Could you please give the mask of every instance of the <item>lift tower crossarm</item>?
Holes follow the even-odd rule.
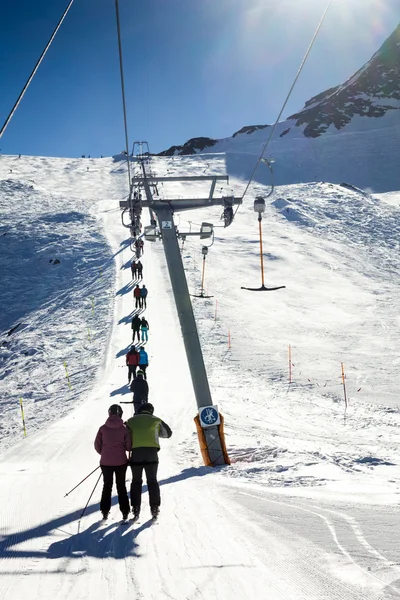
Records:
[[[172,206],[175,211],[191,210],[202,207],[224,205],[225,203],[224,198],[189,198],[187,199],[179,199],[163,200],[141,201],[141,206],[144,208],[150,208],[154,210],[161,210],[167,205]],[[238,197],[232,199],[231,203],[235,205],[242,203],[242,199]],[[120,201],[119,204],[120,208],[125,208],[129,205],[127,201]]]
[[[193,181],[225,181],[229,181],[229,175],[200,176],[181,176],[161,177],[148,175],[145,177],[134,177],[133,179],[135,183],[143,184],[146,180],[149,182],[163,183],[166,182],[173,182],[186,181],[184,182]]]

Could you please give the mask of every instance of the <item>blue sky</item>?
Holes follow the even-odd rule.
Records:
[[[275,120],[328,0],[119,0],[121,14],[130,140],[148,140],[152,152],[157,152],[196,136],[225,137],[246,125],[268,123]],[[124,148],[124,140],[114,0],[76,0],[0,143],[1,152],[53,156],[110,155]],[[399,0],[334,0],[324,25],[287,108],[286,116],[299,109],[312,96],[345,80],[367,60],[395,28],[400,20]],[[20,0],[7,3],[7,13],[3,8],[0,23],[1,52],[0,57],[0,119],[2,124],[68,2],[64,0]]]

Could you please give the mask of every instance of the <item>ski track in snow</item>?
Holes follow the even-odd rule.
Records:
[[[231,228],[217,231],[206,262],[206,289],[211,299],[192,298],[214,399],[225,416],[227,442],[233,465],[215,470],[202,467],[193,422],[195,403],[161,244],[145,243],[144,280],[149,290],[149,369],[150,399],[175,433],[161,449],[160,476],[163,504],[158,523],[151,522],[145,493],[140,522],[121,524],[115,496],[109,522],[99,522],[99,484],[83,519],[78,519],[98,476],[94,474],[67,498],[63,495],[98,464],[92,443],[111,403],[130,399],[123,359],[131,338],[130,321],[133,311],[129,240],[121,223],[118,201],[126,195],[126,165],[119,159],[0,158],[2,301],[0,366],[1,441],[0,593],[1,599],[35,598],[177,600],[267,597],[271,600],[400,599],[398,535],[399,457],[398,443],[399,411],[397,388],[399,326],[398,305],[400,211],[394,194],[378,197],[334,185],[317,183],[279,188],[268,203],[263,223],[266,284],[287,285],[285,290],[263,294],[239,289],[259,285],[257,222],[250,200],[241,207]],[[224,173],[224,155],[165,159],[153,159],[154,170],[160,175]],[[198,293],[202,268],[201,243],[187,239],[182,254],[190,289]],[[179,230],[197,229],[202,220],[218,222],[220,209],[177,214]],[[349,408],[344,416],[340,361],[345,362]],[[160,194],[180,196],[187,192],[178,184],[164,185]],[[23,396],[28,437],[23,439],[18,401]],[[288,384],[287,344],[292,344],[293,384]],[[200,184],[187,186],[194,195],[204,194]],[[240,191],[244,182],[232,179],[229,185]],[[70,373],[71,391],[65,378],[64,360]],[[268,191],[257,184],[251,195]],[[7,332],[21,321],[21,326],[8,336]]]

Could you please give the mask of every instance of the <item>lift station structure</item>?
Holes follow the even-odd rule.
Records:
[[[202,352],[192,305],[178,241],[179,236],[200,235],[201,240],[213,235],[213,225],[204,222],[199,233],[179,233],[174,223],[174,212],[223,205],[225,226],[229,225],[233,218],[233,205],[242,204],[242,197],[227,196],[218,198],[214,197],[217,182],[221,181],[228,182],[230,178],[226,175],[176,176],[156,177],[151,171],[151,157],[142,155],[135,158],[140,166],[141,173],[132,177],[129,199],[120,202],[120,206],[123,210],[121,221],[137,235],[141,227],[140,218],[142,208],[150,208],[151,225],[145,228],[144,238],[152,242],[161,237],[163,245],[172,288],[181,328],[186,353],[199,414],[205,409],[212,409],[213,403]],[[210,188],[207,196],[200,198],[159,198],[157,184],[173,182],[210,182]],[[203,426],[203,433],[210,464],[213,466],[226,464],[226,453],[223,449],[223,441],[220,437],[220,430],[217,424],[213,425],[210,418],[210,424]],[[123,216],[127,211],[130,217],[130,224],[125,224]],[[145,198],[141,197],[143,191]],[[157,233],[157,220],[159,229]]]

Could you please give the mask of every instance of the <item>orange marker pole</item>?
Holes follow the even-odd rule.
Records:
[[[348,404],[346,388],[345,379],[344,365],[342,361],[341,363],[342,379],[342,380],[344,395],[345,407],[345,411],[347,410]]]
[[[260,254],[260,262],[261,274],[262,286],[264,289],[264,271],[263,254],[262,233],[262,228],[261,224],[262,222],[262,218],[261,213],[258,219],[259,223],[259,234]]]

